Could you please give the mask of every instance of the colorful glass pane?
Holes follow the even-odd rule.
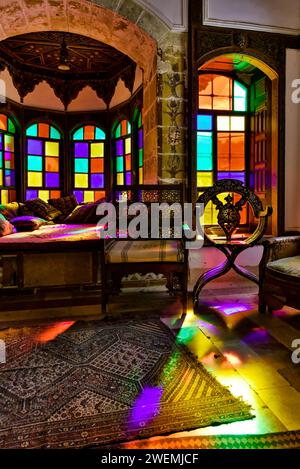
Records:
[[[100,191],[95,189],[103,189],[105,185],[104,168],[104,154],[105,132],[97,126],[91,125],[87,125],[78,129],[73,133],[74,147],[74,194],[77,198],[78,202],[87,202],[96,201],[99,197],[99,192],[103,195],[104,191]],[[79,188],[85,189],[87,190],[76,190]]]
[[[199,114],[197,117],[197,129],[205,131],[205,130],[209,131],[212,130],[212,115],[205,115]]]
[[[0,114],[0,203],[8,203],[16,200],[15,179],[15,156],[14,152],[15,148],[15,135],[16,128],[12,120],[4,114]]]
[[[114,143],[115,147],[115,179],[117,185],[132,185],[132,176],[131,172],[132,168],[132,154],[131,131],[131,127],[130,123],[126,120],[122,120],[120,124],[116,128],[114,135],[115,139]]]

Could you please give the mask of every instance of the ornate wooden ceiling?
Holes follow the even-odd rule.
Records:
[[[108,107],[114,94],[119,78],[123,80],[127,88],[132,92],[135,76],[136,65],[130,58],[114,48],[108,45],[90,38],[71,33],[55,32],[38,32],[12,37],[0,42],[0,70],[4,70],[7,66],[22,101],[28,93],[33,91],[36,85],[44,80],[51,86],[66,108],[84,87],[88,85],[95,90],[99,98],[103,99]],[[69,70],[59,70],[62,41],[65,41],[67,49]]]

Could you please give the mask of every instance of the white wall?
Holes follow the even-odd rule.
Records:
[[[300,0],[203,0],[203,22],[207,25],[267,31],[290,34],[300,34]]]
[[[294,79],[300,79],[300,50],[287,49],[286,54],[286,115],[285,146],[285,209],[286,213],[285,218],[285,226],[286,230],[300,230],[300,103],[292,103],[291,95],[294,90],[291,86]]]
[[[167,24],[172,31],[186,31],[188,26],[188,0],[135,0],[141,5],[155,14],[163,21]]]

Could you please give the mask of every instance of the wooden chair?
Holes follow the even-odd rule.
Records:
[[[163,274],[167,279],[166,287],[172,296],[180,295],[183,307],[183,314],[186,313],[188,291],[187,287],[188,277],[188,253],[183,239],[177,239],[173,237],[171,228],[168,238],[161,237],[154,239],[141,239],[119,238],[114,240],[110,239],[105,241],[105,263],[103,271],[103,296],[102,307],[105,312],[110,295],[120,292],[122,277],[129,274],[136,273],[146,274],[148,273]],[[135,186],[125,190],[121,187],[116,187],[113,194],[113,199],[117,205],[120,200],[126,200],[130,203],[137,202],[142,202],[150,207],[153,202],[161,203],[165,202],[170,203],[179,202],[183,208],[184,198],[184,185],[145,185]]]

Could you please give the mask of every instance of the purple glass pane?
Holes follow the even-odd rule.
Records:
[[[102,188],[104,187],[104,175],[102,174],[92,174],[91,177],[91,186],[93,189]]]
[[[244,183],[245,181],[245,173],[243,172],[219,172],[218,175],[218,180],[227,179],[233,179],[238,180]]]
[[[47,188],[58,188],[59,186],[59,174],[57,173],[45,173],[45,184]]]
[[[0,133],[0,150],[2,150],[3,140],[3,134]]]
[[[126,173],[125,177],[126,185],[131,185],[131,174],[130,172],[126,172]]]
[[[43,141],[39,140],[28,139],[27,148],[28,150],[28,154],[37,155],[42,155],[43,153],[42,142]]]
[[[120,139],[116,141],[116,155],[118,156],[122,156],[124,153],[124,141]]]
[[[7,187],[10,186],[15,186],[15,171],[11,170],[5,170],[5,184]]]
[[[26,200],[28,200],[33,199],[38,197],[38,191],[36,190],[27,190],[26,193]]]
[[[83,157],[87,158],[89,155],[89,144],[87,143],[75,143],[75,157]]]
[[[83,202],[84,200],[84,191],[73,191],[73,193],[75,196],[79,204]]]
[[[138,139],[139,145],[139,149],[143,148],[143,131],[141,128],[138,133]]]

